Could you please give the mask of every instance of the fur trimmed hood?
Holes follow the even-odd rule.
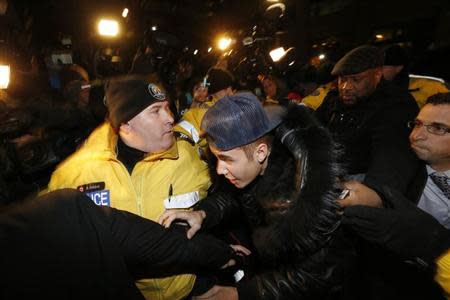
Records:
[[[316,121],[308,107],[293,105],[288,107],[287,112],[282,123],[276,130],[267,168],[264,174],[250,188],[250,194],[262,211],[264,221],[254,225],[253,241],[262,259],[268,264],[275,265],[282,263],[300,263],[321,250],[329,243],[340,222],[336,200],[341,190],[337,179],[342,172],[336,163],[337,152],[329,132]]]

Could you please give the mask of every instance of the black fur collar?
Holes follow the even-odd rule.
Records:
[[[258,181],[253,190],[256,200],[264,209],[266,223],[254,230],[253,240],[260,255],[267,263],[277,264],[285,262],[292,263],[293,258],[298,262],[323,249],[333,236],[332,234],[340,224],[340,219],[336,202],[340,189],[337,179],[341,172],[336,163],[336,151],[331,138],[327,130],[320,126],[306,107],[290,106],[282,124],[277,132],[269,159],[268,166],[264,174]],[[289,132],[289,136],[281,143],[281,137]]]

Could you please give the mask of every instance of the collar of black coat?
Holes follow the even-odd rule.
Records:
[[[334,232],[341,222],[336,201],[340,188],[337,181],[342,172],[336,161],[336,154],[335,146],[328,131],[317,122],[307,107],[289,106],[282,126],[293,129],[292,134],[284,143],[289,143],[289,148],[282,144],[277,133],[269,159],[269,163],[264,175],[259,178],[253,190],[256,202],[265,210],[265,224],[255,229],[253,239],[260,255],[267,262],[275,264],[282,263],[287,260],[299,262],[325,247],[333,237]]]

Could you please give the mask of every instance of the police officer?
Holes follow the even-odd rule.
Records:
[[[174,118],[169,106],[169,100],[156,77],[148,81],[139,77],[126,77],[110,81],[106,87],[106,102],[109,113],[108,120],[94,131],[79,150],[57,167],[48,185],[49,191],[64,188],[75,188],[89,196],[98,205],[109,206],[131,212],[155,221],[166,208],[188,208],[205,196],[210,185],[210,181],[206,164],[199,159],[198,150],[189,140],[178,138],[174,128]],[[142,280],[137,283],[141,291],[147,299],[182,299],[190,293],[196,280],[192,273],[153,280]]]

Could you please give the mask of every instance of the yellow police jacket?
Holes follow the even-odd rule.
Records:
[[[49,191],[64,188],[75,188],[87,194],[97,205],[109,205],[115,208],[131,212],[152,220],[157,220],[165,208],[163,202],[167,197],[171,184],[174,196],[198,191],[200,199],[206,196],[207,190],[211,184],[206,164],[200,160],[197,148],[183,140],[177,140],[171,148],[164,152],[149,155],[135,165],[131,175],[126,168],[117,158],[117,144],[118,136],[113,130],[109,123],[104,123],[92,133],[81,148],[58,166],[52,176],[47,189]],[[192,289],[195,279],[195,274],[185,274],[158,279],[147,279],[136,282],[146,299],[181,299],[187,296]]]
[[[337,82],[333,81],[323,85],[322,85],[310,94],[302,99],[302,103],[315,110],[321,105],[324,99],[330,90],[336,88],[336,83]]]
[[[182,118],[179,123],[175,126],[175,130],[183,133],[189,136],[201,149],[205,150],[207,146],[206,138],[202,137],[201,130],[201,123],[204,116],[208,109],[214,105],[219,99],[213,98],[208,101],[203,103],[201,107],[191,108],[185,112]]]
[[[442,79],[432,77],[417,75],[409,74],[409,84],[408,89],[409,91],[416,101],[420,109],[424,105],[428,97],[438,93],[445,93],[450,92],[445,83]]]

